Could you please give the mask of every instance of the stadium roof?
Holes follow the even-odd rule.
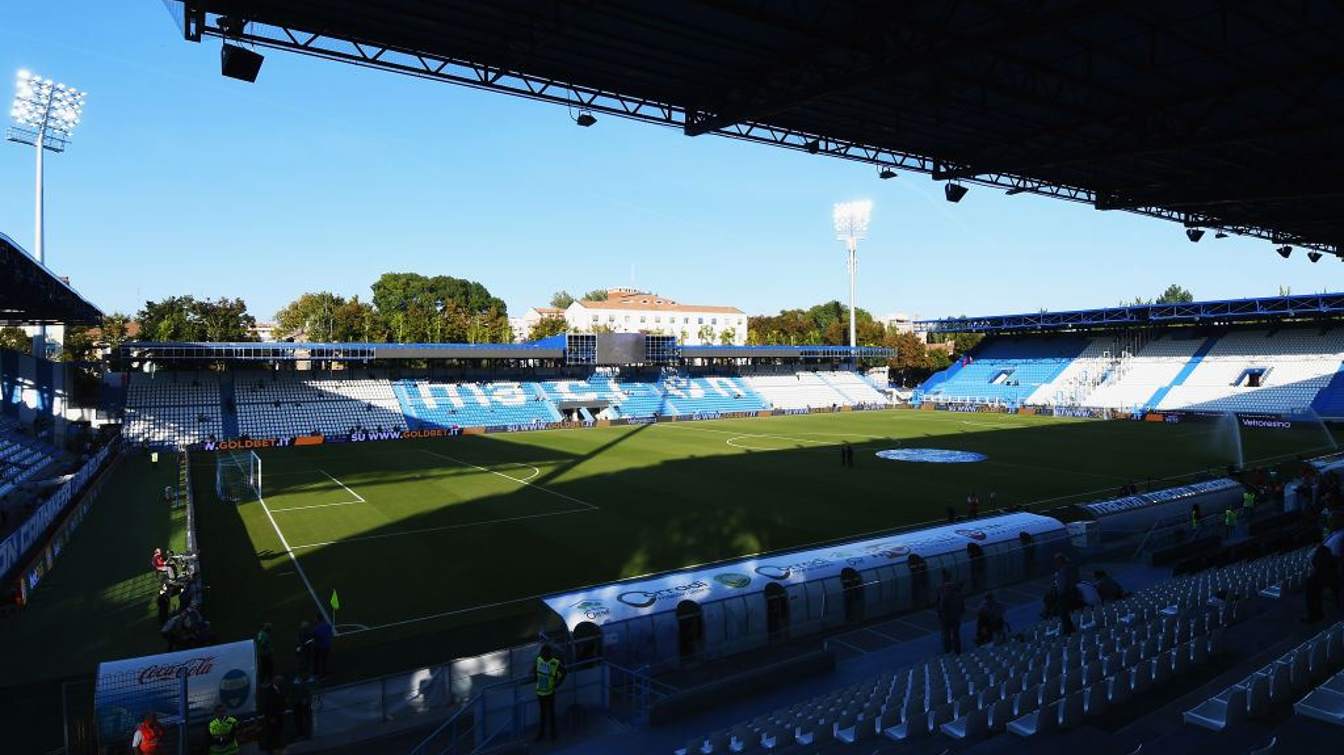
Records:
[[[8,236],[0,233],[0,325],[76,323],[91,324],[101,321],[102,312],[79,294],[67,283],[38,262]]]
[[[695,0],[648,4],[449,0],[174,0],[169,3],[187,40],[215,36],[566,105],[572,114],[606,113],[679,128],[689,135],[710,133],[928,174],[936,178],[1056,197],[1339,253],[1344,234],[1344,6],[1325,0],[1094,3],[1053,0],[762,3],[757,0]],[[220,12],[246,25],[222,23]]]
[[[1227,323],[1253,321],[1269,322],[1344,317],[1344,293],[1315,294],[1168,304],[1152,304],[1057,312],[1046,312],[918,321],[914,324],[917,330],[946,333],[967,332],[989,333],[996,332],[1029,332],[1181,324]]]
[[[138,341],[126,342],[119,347],[118,358],[130,361],[329,361],[362,362],[378,360],[416,359],[562,360],[567,355],[567,336],[563,334],[530,343],[485,344],[422,343],[313,343],[291,342],[158,342]],[[687,358],[813,359],[886,358],[895,354],[889,348],[861,347],[853,351],[847,346],[706,346],[679,346],[678,353]]]

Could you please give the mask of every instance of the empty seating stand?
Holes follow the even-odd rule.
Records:
[[[791,705],[711,735],[692,739],[676,753],[744,752],[824,745],[827,752],[846,750],[869,753],[860,745],[875,738],[909,741],[938,737],[970,741],[1007,733],[1027,739],[1070,728],[1209,663],[1220,650],[1224,628],[1239,619],[1239,604],[1214,597],[1231,586],[1252,592],[1298,577],[1306,567],[1307,552],[1303,550],[1172,579],[1118,601],[1079,612],[1077,634],[1062,636],[1053,622],[1028,629],[1021,641],[983,647],[959,656],[944,655],[901,670],[885,671],[855,685]],[[1243,704],[1240,695],[1231,705]]]

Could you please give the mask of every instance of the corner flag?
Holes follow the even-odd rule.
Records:
[[[329,603],[333,611],[333,613],[339,610],[340,606],[340,602],[338,597],[337,590],[333,589]]]

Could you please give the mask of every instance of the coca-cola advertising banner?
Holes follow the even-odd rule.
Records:
[[[112,741],[124,736],[129,742],[130,730],[147,711],[156,711],[161,721],[181,716],[181,678],[186,677],[186,696],[192,721],[208,721],[216,704],[223,705],[231,714],[240,717],[256,711],[256,659],[254,641],[247,640],[162,654],[100,663],[98,669],[94,703],[102,741]]]

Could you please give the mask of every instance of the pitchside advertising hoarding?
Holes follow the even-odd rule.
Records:
[[[1243,428],[1270,429],[1290,429],[1299,424],[1316,425],[1320,423],[1320,419],[1309,415],[1288,415],[1261,413],[1235,413],[1238,423]],[[1143,421],[1149,422],[1173,424],[1193,422],[1214,422],[1228,417],[1230,413],[1181,410],[1174,411],[1148,412],[1142,416]]]
[[[99,663],[94,696],[94,704],[100,739],[105,744],[128,742],[133,728],[146,712],[154,711],[165,725],[174,725],[181,720],[182,710],[181,678],[186,678],[186,702],[192,723],[210,720],[216,705],[222,705],[232,715],[240,717],[256,712],[256,661],[254,641],[248,640],[156,655]]]

